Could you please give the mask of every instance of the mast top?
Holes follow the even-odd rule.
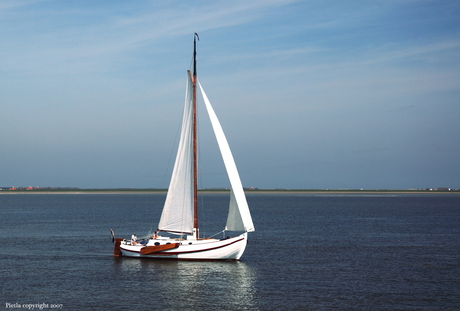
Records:
[[[196,33],[194,33],[194,45],[193,62],[193,76],[197,77],[196,60],[196,54],[197,56],[196,49],[196,40],[197,38],[199,42],[199,35]]]

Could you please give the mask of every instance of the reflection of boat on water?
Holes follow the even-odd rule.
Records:
[[[159,261],[155,260],[141,260],[117,258],[114,263],[118,276],[126,276],[142,283],[143,293],[150,296],[149,301],[158,299],[158,305],[155,309],[180,310],[258,310],[256,297],[257,273],[256,269],[243,261],[215,261],[211,262],[166,260]],[[209,298],[212,292],[212,299]]]
[[[247,233],[255,230],[240,178],[229,146],[219,121],[197,77],[196,64],[196,39],[199,35],[195,34],[194,39],[193,66],[193,73],[188,71],[187,87],[181,134],[177,155],[166,199],[160,221],[157,229],[168,236],[159,236],[155,234],[147,237],[146,243],[138,243],[134,240],[115,239],[115,255],[120,256],[154,258],[160,259],[211,260],[239,260],[245,250],[247,243]],[[224,231],[236,232],[236,236],[228,237],[224,239],[204,238],[200,236],[198,217],[198,174],[197,145],[197,97],[196,90],[199,85],[204,101],[219,147],[231,185],[229,209],[226,225]]]

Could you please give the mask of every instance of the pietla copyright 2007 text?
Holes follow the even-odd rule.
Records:
[[[56,309],[61,309],[63,308],[63,304],[59,304],[39,303],[34,304],[30,303],[26,303],[20,304],[22,303],[5,303],[5,308],[8,309],[20,309],[35,310]]]

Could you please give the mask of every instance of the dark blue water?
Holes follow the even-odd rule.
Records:
[[[0,252],[0,308],[11,309],[15,306],[22,308],[76,310],[370,310],[456,310],[460,308],[460,195],[367,195],[249,194],[248,199],[257,232],[250,234],[248,247],[240,262],[185,262],[144,260],[114,257],[109,231],[112,227],[118,236],[128,237],[134,232],[141,235],[156,227],[164,200],[164,194],[0,194],[0,234],[2,241]],[[216,210],[214,214],[201,216],[202,232],[208,236],[221,230],[226,220],[227,197],[222,194],[204,195],[202,202],[204,212]]]

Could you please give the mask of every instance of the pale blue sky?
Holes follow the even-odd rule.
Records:
[[[460,187],[460,2],[436,0],[364,1],[297,1],[281,0],[235,1],[64,1],[2,0],[0,6],[0,186],[23,186],[101,188],[128,187],[167,188],[174,158],[183,105],[186,71],[190,66],[194,32],[198,32],[201,40],[198,44],[199,77],[219,117],[232,149],[244,186],[264,188],[391,188]],[[208,142],[208,123],[201,125],[201,187],[227,187],[228,182],[213,141]]]

